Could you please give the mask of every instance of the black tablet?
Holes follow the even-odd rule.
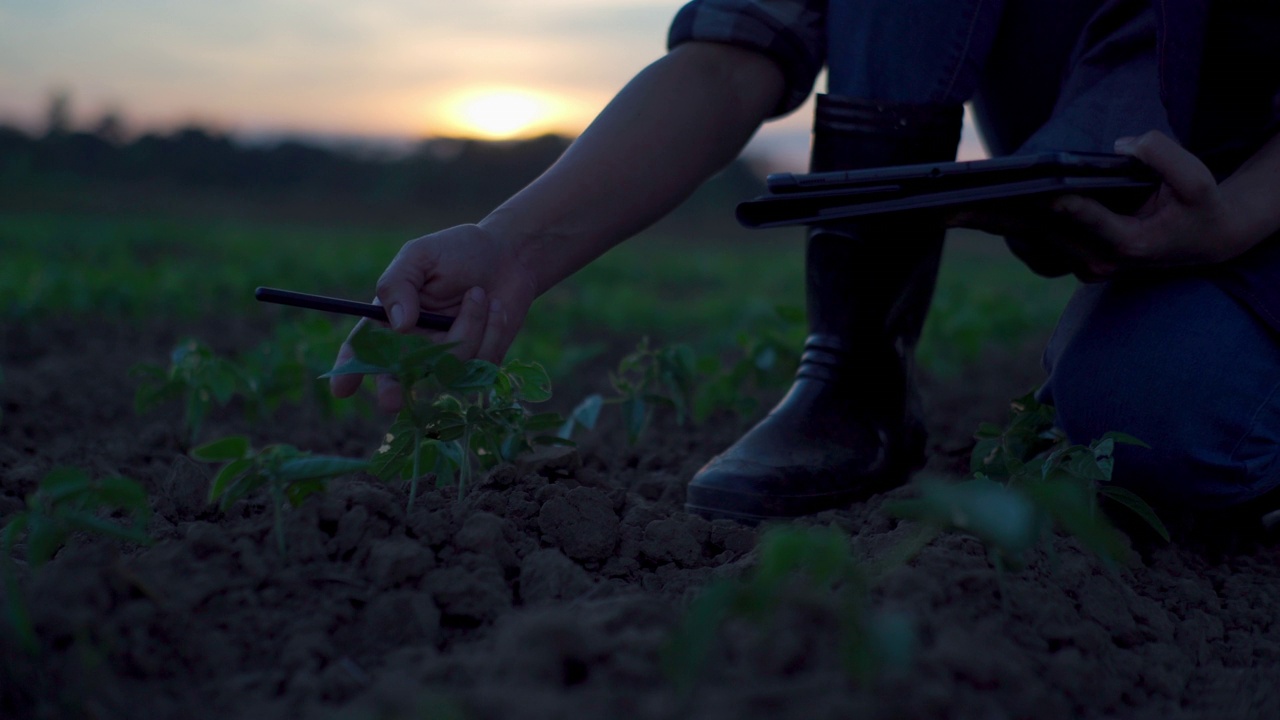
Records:
[[[747,227],[771,227],[800,224],[816,224],[858,216],[933,209],[952,210],[965,206],[991,206],[1006,210],[1036,206],[1034,201],[1064,194],[1080,194],[1098,199],[1120,211],[1135,209],[1158,186],[1159,178],[1153,170],[1128,156],[1096,153],[1058,152],[975,161],[924,164],[846,171],[804,174],[786,173],[769,175],[767,194],[738,205],[738,220]]]

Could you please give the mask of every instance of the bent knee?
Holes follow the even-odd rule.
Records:
[[[1116,282],[1082,288],[1070,303],[1046,352],[1047,380],[1041,396],[1057,408],[1059,424],[1073,443],[1086,443],[1110,431],[1122,431],[1140,439],[1152,447],[1117,447],[1114,479],[1155,503],[1220,508],[1251,500],[1280,484],[1280,338],[1209,281],[1193,279]]]

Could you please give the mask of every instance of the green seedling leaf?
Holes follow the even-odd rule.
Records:
[[[233,460],[222,467],[211,484],[208,496],[209,502],[218,502],[223,510],[230,506],[231,502],[220,502],[236,479],[253,465],[253,459],[247,457],[237,460]]]
[[[692,689],[705,665],[722,626],[729,617],[739,591],[733,584],[723,581],[717,581],[709,584],[695,600],[688,610],[675,633],[662,650],[662,664],[666,675],[676,686],[679,692],[686,694]]]
[[[1111,499],[1135,513],[1143,520],[1166,542],[1170,542],[1171,538],[1168,530],[1155,512],[1153,508],[1140,497],[1128,489],[1114,485],[1107,485],[1099,488],[1099,494]]]
[[[593,394],[584,398],[574,409],[558,433],[559,437],[566,439],[571,438],[575,429],[581,427],[590,430],[594,429],[604,404],[604,397],[598,394]]]
[[[490,390],[499,372],[498,367],[492,363],[484,360],[474,359],[466,362],[463,366],[463,373],[455,379],[444,384],[448,390],[457,393],[484,392]]]
[[[386,368],[390,368],[394,366],[398,357],[401,343],[394,332],[386,329],[377,328],[371,324],[364,324],[357,332],[353,334],[348,342],[356,357],[370,365]]]
[[[377,365],[354,358],[320,375],[320,379],[348,375],[370,375],[393,374],[393,369],[387,366]]]
[[[926,522],[945,529],[955,529],[970,533],[1010,559],[1018,559],[1037,542],[1039,531],[1036,510],[1028,497],[1021,492],[985,478],[978,478],[957,483],[925,482],[920,483],[921,496],[917,499],[885,503],[885,512],[892,516]]]
[[[513,378],[518,384],[518,393],[523,400],[534,403],[543,402],[550,399],[552,395],[551,381],[545,369],[539,363],[522,361],[513,361],[506,364],[503,369],[505,373]]]
[[[276,469],[276,479],[285,484],[303,480],[314,480],[327,479],[366,470],[369,462],[363,460],[332,456],[308,456],[285,461]]]
[[[1108,560],[1123,561],[1128,555],[1128,548],[1123,534],[1106,521],[1105,516],[1098,512],[1092,494],[1092,488],[1075,480],[1051,480],[1027,484],[1026,489],[1038,507],[1045,509],[1054,520],[1068,533],[1074,536],[1089,549]]]
[[[218,501],[219,509],[224,512],[244,497],[267,483],[268,477],[258,470],[255,466],[254,459],[249,459],[247,468],[233,477],[223,491]]]
[[[326,490],[327,486],[324,480],[320,479],[309,479],[292,482],[285,490],[285,495],[291,506],[296,507],[300,505],[305,499],[313,494],[321,493]]]
[[[1151,446],[1139,439],[1131,435],[1121,432],[1113,432],[1106,432],[1101,438],[1112,441],[1119,444],[1135,445],[1141,447],[1150,449]]]
[[[194,448],[190,452],[191,457],[198,460],[209,462],[229,461],[244,458],[249,454],[251,447],[247,436],[238,435],[225,437]]]
[[[624,400],[622,404],[622,411],[629,444],[633,445],[637,443],[647,424],[649,416],[649,410],[643,398],[633,396]]]
[[[542,432],[556,429],[564,425],[566,421],[562,416],[557,413],[544,413],[530,416],[524,420],[524,429],[528,432]]]
[[[150,516],[150,507],[148,497],[142,486],[130,479],[117,476],[100,479],[96,493],[100,503],[133,512],[136,517],[144,518]]]
[[[416,449],[414,425],[406,418],[400,418],[384,436],[383,442],[375,451],[369,466],[369,471],[385,482],[399,477]]]
[[[27,553],[29,561],[32,567],[40,567],[53,557],[62,546],[70,534],[69,529],[60,523],[56,523],[49,517],[39,515],[31,518],[27,530]]]
[[[85,512],[70,512],[63,516],[70,529],[94,533],[109,538],[128,542],[145,543],[149,542],[149,537],[141,527],[134,527],[122,526],[113,522]]]
[[[82,494],[91,488],[91,480],[84,471],[73,467],[59,467],[49,472],[40,484],[38,492],[29,498],[29,502],[36,500],[47,506],[58,506],[75,497]]]

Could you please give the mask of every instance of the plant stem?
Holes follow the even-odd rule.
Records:
[[[283,510],[282,506],[284,501],[283,492],[276,482],[271,483],[271,493],[274,515],[274,529],[277,540],[278,549],[282,557],[286,556],[287,552],[283,524]]]
[[[422,433],[415,423],[413,452],[412,475],[410,483],[411,487],[406,513],[407,514],[411,511],[415,501],[421,469],[421,453]]]
[[[470,441],[472,433],[472,427],[469,422],[465,427],[461,440],[460,465],[458,500],[460,501],[465,497],[465,493],[471,479],[471,454]]]

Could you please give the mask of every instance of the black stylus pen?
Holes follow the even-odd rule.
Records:
[[[266,287],[260,287],[255,290],[255,298],[260,301],[328,312],[359,316],[384,322],[389,322],[385,309],[379,305],[343,299]],[[420,328],[434,330],[447,331],[452,325],[455,318],[433,313],[421,312],[415,325]]]

